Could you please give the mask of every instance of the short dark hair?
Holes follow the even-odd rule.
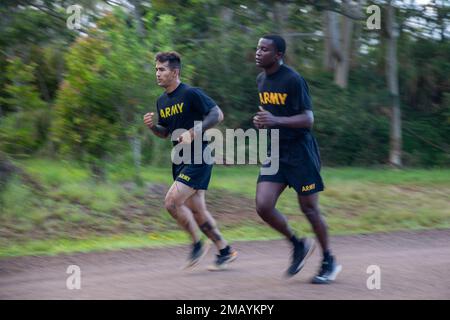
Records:
[[[169,51],[171,52],[158,52],[155,57],[155,61],[157,61],[163,63],[168,61],[169,63],[168,64],[170,69],[180,69],[181,71],[181,58],[180,54],[174,51]]]
[[[286,49],[286,43],[283,37],[282,37],[278,35],[266,35],[261,38],[265,39],[272,40],[274,44],[277,51],[277,52],[281,52],[284,56]]]

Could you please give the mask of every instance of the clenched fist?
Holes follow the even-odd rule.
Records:
[[[270,128],[278,125],[278,118],[276,117],[271,113],[265,110],[263,107],[259,106],[259,110],[260,110],[253,119],[253,122],[256,128],[261,129],[266,128]]]
[[[254,126],[258,129],[264,129],[268,128],[260,121],[262,120],[258,111],[258,114],[253,117],[253,122]],[[265,111],[260,105],[259,107],[260,111]]]
[[[156,125],[154,123],[153,120],[154,113],[152,112],[150,113],[146,113],[144,116],[144,120],[145,126],[146,124],[148,128],[151,129]]]

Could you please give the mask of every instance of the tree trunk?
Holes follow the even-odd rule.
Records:
[[[222,6],[219,13],[222,26],[220,34],[216,39],[217,43],[223,47],[228,46],[230,42],[228,30],[229,30],[231,24],[233,23],[234,11],[228,7]],[[232,75],[231,72],[232,72],[229,66],[233,63],[233,56],[228,53],[224,55],[224,59],[219,59],[220,63],[218,66],[219,74],[223,75],[225,79],[230,79]],[[229,94],[222,94],[221,96],[224,106],[233,105]]]
[[[136,30],[138,35],[141,39],[141,40],[145,38],[145,30],[144,26],[142,22],[142,14],[139,0],[133,0],[129,1],[131,2],[134,8],[133,11],[134,18],[136,22]]]
[[[141,184],[140,170],[141,166],[141,158],[142,160],[141,154],[142,156],[141,149],[141,140],[137,132],[136,134],[128,138],[130,146],[132,150],[134,167],[135,169],[135,181],[139,184]]]
[[[324,66],[326,70],[330,71],[334,71],[336,66],[336,61],[341,59],[340,39],[339,34],[339,17],[336,12],[328,11],[324,11],[324,39],[325,43],[324,60]]]
[[[57,88],[61,88],[60,87],[64,79],[64,74],[63,76],[64,70],[64,66],[65,68],[64,61],[64,57],[63,52],[62,54],[60,50],[58,53],[57,62],[57,81],[58,83]]]
[[[339,87],[343,88],[347,88],[348,84],[348,78],[350,66],[351,55],[352,51],[351,50],[353,35],[353,28],[354,24],[353,19],[343,15],[341,17],[342,24],[341,33],[340,53],[337,57],[334,78],[335,82]],[[342,6],[345,11],[348,11],[352,8],[348,0],[344,0]]]
[[[352,48],[353,31],[354,21],[350,18],[332,11],[325,11],[324,16],[325,21],[324,26],[325,35],[324,66],[326,70],[334,71],[334,82],[340,87],[345,89],[348,85],[348,78],[352,53],[351,46]],[[351,9],[349,1],[345,1],[342,5],[344,10],[349,10]]]
[[[106,181],[106,174],[105,170],[103,166],[98,160],[95,160],[90,163],[90,167],[92,175],[96,183],[102,182]]]
[[[390,164],[398,167],[402,166],[401,154],[402,152],[402,141],[401,118],[398,77],[397,46],[398,31],[396,27],[395,16],[395,10],[390,1],[387,6],[386,23],[387,50],[386,55],[386,71],[388,88],[391,95],[392,101],[390,133],[390,151],[389,160]]]
[[[440,31],[441,42],[444,43],[445,43],[446,39],[446,32],[447,28],[446,21],[448,21],[446,18],[448,14],[447,9],[445,6],[442,6],[442,7],[436,4],[435,10],[437,11],[437,21]]]
[[[13,174],[16,171],[15,168],[10,162],[4,154],[0,151],[0,196],[4,189],[6,189],[7,184]],[[1,196],[0,198],[0,203],[1,201]]]
[[[349,71],[352,65],[355,55],[352,49],[354,26],[354,20],[362,20],[364,16],[361,9],[366,0],[351,1],[349,0],[343,0],[341,5],[337,4],[341,10],[338,12],[330,10],[325,10],[323,15],[324,23],[324,50],[323,65],[326,70],[330,71],[334,71],[334,81],[340,88],[346,88],[348,84]],[[359,37],[360,29],[357,29],[357,36]],[[358,43],[355,50],[358,50],[360,44]]]
[[[42,96],[46,102],[50,102],[51,99],[50,96],[48,88],[45,82],[45,80],[42,74],[39,69],[40,68],[36,68],[36,75],[38,82],[39,88]]]
[[[143,23],[142,18],[142,13],[140,5],[140,0],[132,0],[130,1],[133,6],[134,7],[133,12],[134,19],[136,23],[136,34],[138,35],[140,43],[144,45],[145,45],[146,30]],[[143,64],[144,66],[144,70],[149,73],[151,72],[152,68],[152,66],[149,61],[145,60]]]
[[[139,130],[132,130],[135,131],[131,134],[127,135],[128,144],[129,144],[133,156],[134,176],[134,180],[138,185],[142,185],[141,173],[142,159],[142,143],[140,135]]]
[[[353,29],[353,20],[347,17],[342,16],[343,21],[342,32],[342,48],[341,55],[342,59],[337,61],[334,80],[337,85],[342,88],[347,88],[348,84],[348,79],[350,64],[351,52],[351,48]]]
[[[358,67],[359,63],[358,59],[359,55],[359,51],[361,46],[361,37],[363,26],[361,23],[356,23],[354,27],[354,33],[353,37],[354,41],[352,47],[350,61],[350,69],[354,69],[354,68]],[[358,0],[357,5],[357,11],[362,13],[362,9],[365,5],[365,0]]]
[[[287,4],[277,2],[274,4],[273,11],[274,12],[273,17],[274,21],[277,27],[277,31],[285,40],[287,45],[286,50],[285,57],[283,58],[284,62],[289,63],[296,60],[293,56],[293,52],[292,47],[293,43],[291,33],[286,28],[286,22],[288,21],[290,9],[288,4]]]

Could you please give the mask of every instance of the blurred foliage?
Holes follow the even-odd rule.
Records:
[[[70,30],[65,26],[67,1],[5,1],[0,6],[0,149],[11,155],[35,155],[39,152],[65,158],[81,160],[91,165],[94,174],[110,160],[133,161],[138,168],[142,164],[167,164],[171,144],[152,135],[142,124],[143,113],[155,110],[155,101],[162,91],[155,83],[153,55],[158,51],[177,50],[183,55],[182,80],[200,87],[218,103],[225,112],[225,122],[222,127],[247,129],[252,127],[251,119],[258,106],[255,78],[259,71],[254,64],[255,45],[262,34],[279,33],[288,39],[287,63],[300,72],[309,83],[315,111],[315,129],[325,166],[387,164],[389,149],[389,95],[386,89],[385,70],[385,49],[380,32],[367,30],[364,21],[357,20],[348,89],[340,89],[333,82],[333,75],[323,67],[324,50],[322,8],[311,5],[312,1],[250,1],[244,5],[238,2],[196,0],[180,1],[135,1],[121,7],[110,1],[81,1],[83,18],[81,30]],[[398,45],[399,77],[403,126],[403,156],[406,166],[449,166],[450,108],[450,46],[447,33],[449,11],[446,5],[433,3],[438,17],[424,26],[407,23],[411,19],[429,19],[422,10],[404,5],[397,9],[400,31]]]
[[[37,67],[34,63],[27,65],[19,58],[15,58],[8,61],[6,69],[5,77],[7,81],[4,90],[6,97],[0,97],[0,102],[13,112],[8,113],[1,121],[0,131],[1,151],[15,155],[31,154],[37,151],[45,142],[47,138],[49,122],[47,116],[49,110],[48,106],[44,101],[40,99],[38,91],[34,84],[34,71]]]

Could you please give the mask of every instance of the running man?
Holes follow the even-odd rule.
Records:
[[[151,131],[159,137],[164,138],[171,136],[172,132],[178,129],[188,129],[173,144],[184,143],[191,144],[191,150],[194,151],[192,142],[195,136],[202,135],[204,131],[216,125],[223,120],[223,114],[221,110],[212,99],[203,93],[200,89],[192,87],[180,81],[181,61],[180,55],[175,52],[160,52],[155,56],[157,84],[166,90],[157,100],[158,121],[155,123],[153,112],[145,114],[144,122]],[[192,158],[190,163],[172,164],[172,170],[174,182],[168,192],[165,199],[165,208],[189,234],[193,242],[192,249],[186,267],[190,268],[196,266],[202,257],[207,253],[209,245],[200,240],[199,228],[215,244],[219,252],[214,264],[210,266],[209,270],[221,270],[237,258],[237,252],[228,245],[226,240],[222,237],[215,221],[206,207],[205,194],[209,184],[213,165],[205,162],[202,156],[200,164],[194,164],[194,156],[192,151]],[[207,142],[202,142],[202,152],[207,146]],[[197,125],[194,128],[194,121],[201,121],[201,126]]]
[[[318,203],[318,192],[323,191],[324,187],[320,173],[321,162],[317,143],[311,132],[314,120],[308,86],[304,78],[291,68],[282,63],[286,48],[285,40],[277,35],[269,35],[260,39],[257,47],[255,61],[257,66],[263,68],[263,72],[257,76],[257,82],[260,104],[259,110],[253,119],[256,128],[266,128],[279,129],[279,171],[273,175],[264,175],[260,173],[257,183],[256,198],[256,208],[260,217],[273,228],[285,236],[293,244],[292,261],[287,271],[287,276],[292,276],[298,273],[314,250],[315,244],[313,239],[298,238],[288,224],[286,217],[275,208],[278,198],[288,185],[296,191],[300,208],[310,223],[321,246],[323,254],[322,265],[317,275],[312,280],[313,284],[331,283],[335,278],[342,268],[336,262],[330,251],[326,224],[320,213]],[[263,166],[269,166],[266,162]]]

